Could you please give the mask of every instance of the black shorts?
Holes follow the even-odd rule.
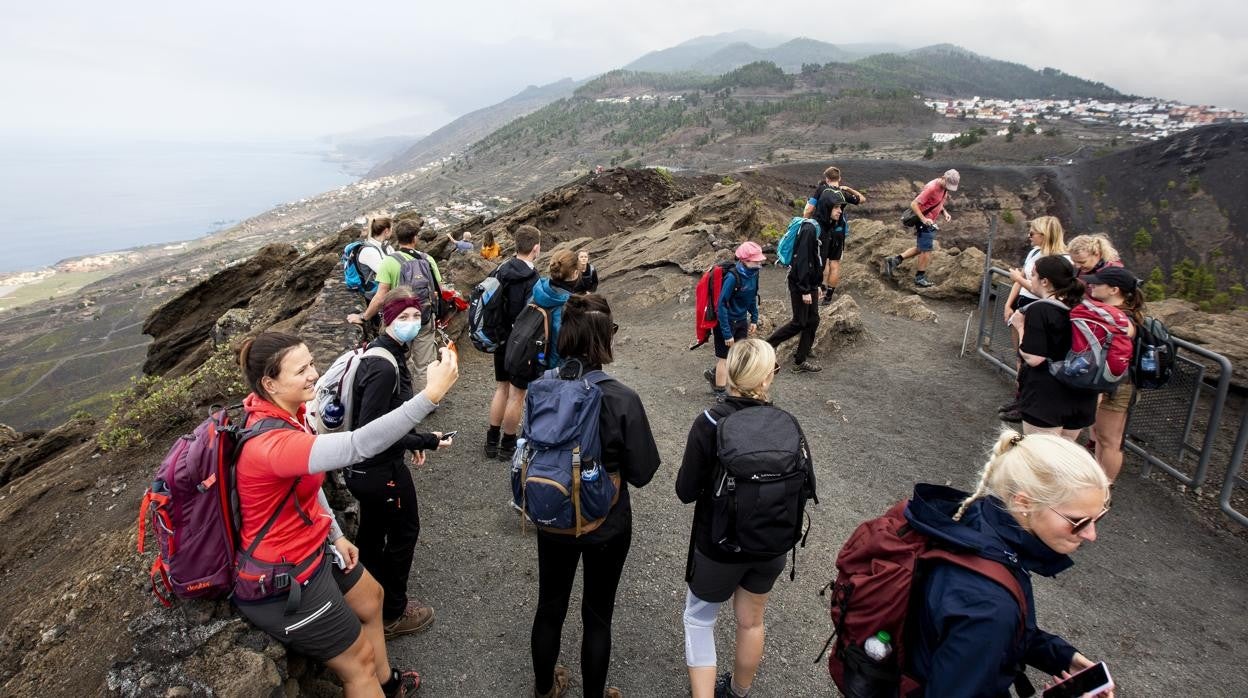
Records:
[[[505,343],[500,343],[493,354],[495,381],[501,383],[509,383],[514,387],[520,390],[527,390],[529,382],[513,377],[505,368]]]
[[[718,325],[712,331],[714,342],[714,352],[717,359],[726,359],[728,354],[729,349]],[[749,317],[740,320],[730,321],[730,326],[734,341],[744,339],[748,337],[749,329]]]
[[[822,244],[822,253],[826,263],[828,261],[840,261],[843,255],[845,243],[845,235],[837,233],[830,232]]]
[[[302,588],[300,605],[293,614],[285,614],[288,595],[283,594],[272,599],[254,603],[234,602],[241,614],[253,624],[296,652],[324,662],[345,652],[359,638],[362,628],[361,621],[347,604],[344,596],[362,578],[364,566],[358,563],[350,572],[344,572],[332,562],[333,556],[327,552],[324,560]]]
[[[699,599],[712,603],[721,603],[730,599],[738,587],[755,594],[765,594],[770,592],[776,580],[784,570],[786,554],[762,562],[723,563],[712,560],[695,547],[692,564],[692,574],[689,581],[689,590]]]

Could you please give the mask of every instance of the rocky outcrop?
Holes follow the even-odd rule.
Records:
[[[1226,314],[1213,314],[1200,311],[1195,304],[1178,299],[1169,299],[1148,304],[1147,313],[1161,320],[1174,335],[1224,356],[1230,360],[1233,368],[1232,382],[1242,388],[1248,388],[1248,338],[1248,311],[1241,310]],[[1215,377],[1217,373],[1216,365],[1211,364],[1208,368]]]
[[[20,433],[4,425],[0,425],[0,487],[31,472],[67,448],[92,440],[96,429],[95,419],[88,417],[74,418],[51,430]]]

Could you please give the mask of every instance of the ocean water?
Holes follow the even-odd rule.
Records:
[[[41,143],[0,138],[0,242],[6,254],[0,255],[0,272],[34,270],[68,258],[158,243],[169,243],[201,237],[281,204],[331,190],[356,180],[323,158],[324,148],[315,143],[281,142],[210,143],[156,142]]]

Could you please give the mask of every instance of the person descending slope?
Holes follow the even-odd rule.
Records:
[[[931,254],[935,250],[937,233],[936,219],[942,216],[946,222],[951,220],[951,216],[945,209],[949,192],[957,191],[960,183],[960,173],[955,169],[949,169],[940,177],[929,182],[925,186],[911,203],[903,222],[916,228],[916,245],[898,255],[884,258],[882,265],[883,274],[891,279],[903,261],[917,256],[918,260],[915,278],[915,285],[921,287],[929,287],[933,285],[926,277],[926,270],[930,262]]]
[[[820,250],[819,231],[813,224],[805,223],[800,226],[797,238],[794,242],[792,263],[787,278],[793,316],[787,324],[776,329],[765,341],[775,347],[795,336],[800,334],[798,346],[794,354],[792,372],[819,372],[822,368],[808,360],[819,320],[817,294],[822,280],[823,266]]]

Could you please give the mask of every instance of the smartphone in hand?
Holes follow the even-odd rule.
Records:
[[[1066,679],[1050,687],[1043,692],[1043,698],[1079,698],[1086,695],[1095,696],[1115,687],[1104,662],[1099,662],[1078,672]]]
[[[439,439],[443,441],[451,439],[458,434],[458,430],[453,430],[455,431],[451,431],[443,433]]]

